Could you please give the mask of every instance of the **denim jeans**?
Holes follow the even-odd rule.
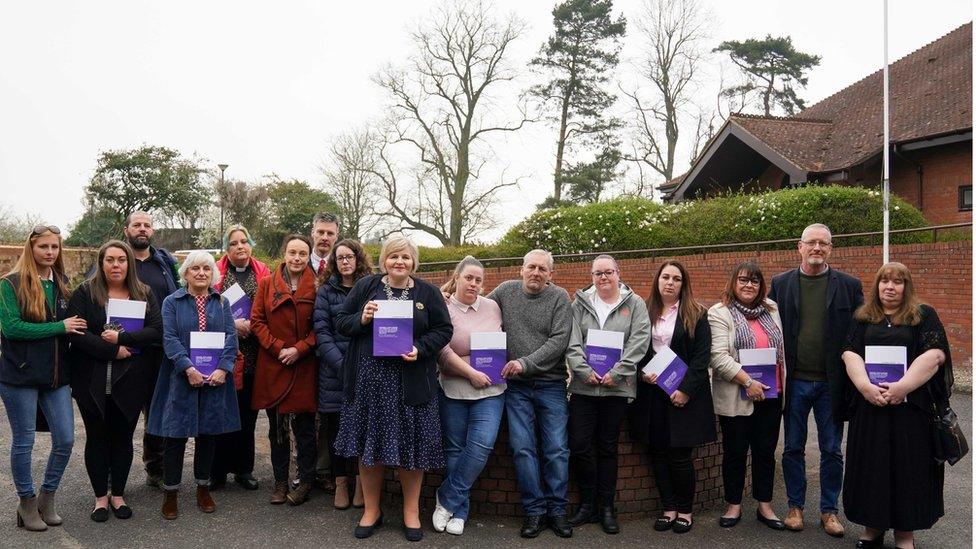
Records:
[[[437,492],[437,497],[440,504],[457,518],[467,520],[469,513],[469,495],[471,488],[481,473],[494,446],[505,405],[505,394],[474,400],[452,399],[440,392],[441,418],[446,464],[446,473],[443,481]]]
[[[804,508],[807,485],[805,458],[804,454],[807,438],[808,414],[813,410],[817,428],[820,453],[820,477],[821,493],[820,508],[821,512],[837,513],[837,501],[843,482],[843,456],[841,450],[841,443],[843,435],[843,425],[835,423],[832,416],[829,386],[827,382],[792,380],[785,418],[784,450],[782,462],[789,507]]]
[[[11,385],[0,383],[0,395],[5,407],[12,436],[10,464],[13,478],[19,498],[28,498],[35,495],[31,468],[38,404],[43,412],[51,431],[51,450],[41,489],[46,492],[56,491],[71,454],[74,440],[73,408],[69,386],[63,386],[56,389]]]
[[[567,387],[564,381],[541,381],[509,381],[506,393],[506,409],[508,417],[509,435],[524,510],[527,516],[566,516],[569,457],[567,426],[568,420]]]

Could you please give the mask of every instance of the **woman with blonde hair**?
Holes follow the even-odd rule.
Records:
[[[914,530],[930,529],[944,513],[943,487],[944,465],[936,461],[933,418],[947,408],[953,380],[949,346],[945,330],[935,310],[918,299],[911,272],[902,263],[890,262],[881,267],[875,277],[870,297],[856,312],[842,356],[850,380],[857,392],[851,402],[843,490],[844,511],[848,519],[865,527],[856,547],[882,547],[885,531],[893,528],[896,547],[914,547]],[[871,381],[865,364],[866,352],[872,345],[904,349],[906,371],[899,379],[889,382]]]
[[[67,305],[70,295],[62,254],[62,237],[59,227],[39,225],[32,230],[13,269],[0,280],[0,397],[3,401],[11,433],[11,473],[20,502],[17,508],[17,526],[38,532],[63,523],[54,506],[54,496],[70,457],[74,439],[73,409],[69,385],[68,344],[66,334],[79,335],[88,327],[85,320],[76,316],[68,316]],[[31,455],[34,444],[38,406],[43,413],[52,434],[51,452],[40,493],[35,493],[31,470]]]
[[[338,331],[351,338],[343,366],[345,398],[335,445],[338,455],[349,458],[358,458],[365,503],[364,512],[355,531],[356,538],[368,538],[383,524],[380,502],[384,467],[396,467],[403,491],[404,536],[410,541],[419,541],[423,536],[419,514],[419,500],[424,471],[444,467],[438,405],[436,360],[440,350],[451,341],[453,329],[443,296],[438,288],[414,275],[419,264],[417,247],[407,238],[395,235],[383,243],[379,263],[382,273],[359,279],[337,312],[335,322]],[[377,311],[390,301],[408,301],[412,303],[412,345],[409,351],[396,356],[374,356],[374,324]]]

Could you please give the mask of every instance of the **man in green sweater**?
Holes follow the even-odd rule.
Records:
[[[501,374],[507,378],[506,403],[510,439],[523,505],[526,515],[520,533],[522,537],[535,538],[547,525],[560,537],[570,537],[573,533],[566,516],[569,453],[568,444],[567,370],[565,356],[572,330],[572,314],[567,291],[551,282],[554,267],[551,253],[543,250],[532,250],[524,257],[520,280],[505,281],[487,296],[497,302],[501,310],[503,328],[507,334],[508,361]]]

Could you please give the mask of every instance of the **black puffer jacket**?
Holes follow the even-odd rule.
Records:
[[[350,289],[342,286],[340,277],[336,272],[318,289],[313,317],[317,348],[317,358],[319,362],[318,375],[318,412],[323,413],[336,413],[340,411],[343,400],[343,359],[348,349],[350,337],[336,331],[334,322],[335,314],[344,301]]]

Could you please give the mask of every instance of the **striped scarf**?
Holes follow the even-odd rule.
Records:
[[[731,300],[729,309],[734,322],[735,332],[734,344],[736,349],[753,349],[756,345],[755,337],[749,325],[749,320],[758,320],[766,333],[771,347],[776,348],[777,365],[781,370],[785,364],[784,340],[782,332],[776,324],[768,310],[761,303],[753,308],[747,308],[736,300]]]

